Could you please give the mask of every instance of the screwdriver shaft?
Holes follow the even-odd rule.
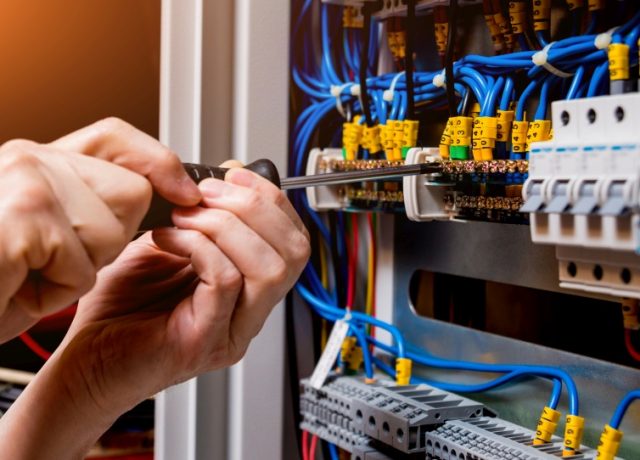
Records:
[[[282,178],[280,181],[282,190],[289,190],[310,187],[346,184],[370,180],[379,180],[397,178],[414,175],[429,174],[438,173],[442,171],[442,165],[439,163],[425,163],[418,164],[363,170],[338,172],[305,176]]]

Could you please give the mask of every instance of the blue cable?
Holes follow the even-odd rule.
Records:
[[[579,66],[573,78],[569,89],[566,98],[567,100],[571,100],[576,98],[578,91],[585,73],[585,66]]]
[[[608,73],[608,69],[609,65],[608,60],[597,67],[596,68],[591,79],[591,81],[588,88],[587,95],[588,98],[597,96],[599,89],[605,78]]]
[[[635,400],[640,399],[640,389],[632,391],[628,393],[618,405],[610,421],[609,425],[613,428],[617,430],[620,426],[625,414],[629,407]]]
[[[535,115],[535,120],[542,120],[546,119],[547,111],[548,100],[548,96],[550,85],[552,78],[547,78],[542,84],[538,106]]]
[[[531,374],[524,371],[513,371],[493,380],[479,384],[455,384],[429,380],[412,376],[411,382],[416,384],[423,383],[440,389],[444,391],[448,391],[456,393],[479,393],[492,390],[512,382],[517,379]],[[561,381],[557,379],[553,379],[553,387],[551,397],[547,406],[553,409],[557,409],[560,400],[562,389],[562,385]],[[391,377],[395,379],[395,371],[380,359],[374,356],[373,359],[374,365]]]
[[[579,415],[579,401],[577,388],[574,381],[568,373],[562,369],[545,366],[514,364],[493,364],[459,361],[441,359],[425,355],[424,352],[418,352],[408,351],[405,356],[417,363],[430,367],[478,372],[484,372],[505,373],[520,370],[528,372],[531,375],[536,375],[548,378],[553,378],[562,380],[566,387],[569,395],[569,411],[571,415]],[[370,337],[369,342],[378,348],[391,354],[395,354],[395,348],[384,344]]]
[[[346,310],[328,304],[317,298],[306,288],[301,283],[297,283],[295,287],[296,291],[310,304],[316,308],[326,318],[334,321],[341,318],[344,318],[347,313],[350,313],[352,319],[364,323],[369,324],[378,328],[385,330],[391,334],[397,344],[397,355],[400,359],[405,357],[405,341],[399,329],[392,325],[360,312],[354,311],[347,312]]]
[[[509,109],[509,104],[513,98],[514,82],[511,77],[507,77],[505,83],[505,84],[500,103],[500,110],[504,111]]]
[[[357,338],[359,345],[363,352],[363,357],[365,372],[366,377],[372,379],[374,376],[371,353],[370,352],[367,341],[365,332],[356,324],[350,321],[351,330]]]
[[[332,443],[328,443],[328,445],[330,457],[331,460],[339,460],[339,455],[337,447],[333,444]]]

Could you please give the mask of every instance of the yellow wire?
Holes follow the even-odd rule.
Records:
[[[373,288],[374,288],[375,267],[374,252],[374,245],[375,243],[373,238],[369,238],[368,245],[368,258],[367,281],[366,303],[365,305],[366,313],[370,315],[373,313],[373,309],[374,297],[375,293]],[[373,236],[375,239],[375,226],[373,229]]]

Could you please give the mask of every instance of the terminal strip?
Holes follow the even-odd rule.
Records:
[[[351,415],[351,404],[356,398],[360,398],[373,393],[373,387],[356,378],[346,377],[331,377],[319,391],[312,387],[307,378],[301,381],[300,411],[302,416],[301,429],[332,443],[344,450],[352,453],[356,446],[368,446],[371,439],[361,431],[354,427]]]
[[[353,426],[367,435],[404,453],[416,453],[424,450],[424,434],[448,420],[483,416],[485,406],[469,399],[422,384],[416,385],[385,387],[374,387],[372,392],[352,402],[351,407]]]
[[[568,457],[562,457],[563,444],[559,437],[554,436],[550,443],[537,446],[531,445],[535,432],[498,418],[481,417],[467,420],[451,420],[425,435],[427,460],[541,460],[562,458],[577,460],[592,460],[596,458],[596,453],[593,449],[585,448],[578,454]]]

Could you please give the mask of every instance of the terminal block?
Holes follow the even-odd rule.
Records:
[[[483,415],[485,408],[483,404],[422,384],[406,386],[383,386],[373,387],[372,391],[352,401],[351,410],[354,428],[361,431],[372,438],[407,454],[424,451],[424,436],[426,432],[442,424],[447,420],[476,417]]]
[[[450,220],[477,220],[506,223],[523,224],[528,223],[528,216],[520,212],[522,204],[522,184],[528,172],[528,162],[524,160],[489,160],[481,161],[471,160],[443,161],[440,156],[440,150],[435,148],[423,149],[416,148],[408,152],[406,163],[411,164],[430,162],[440,162],[443,166],[443,174],[435,175],[410,176],[404,178],[403,185],[405,208],[408,218],[415,221]]]
[[[425,434],[426,452],[426,460],[541,460],[562,458],[563,443],[559,437],[554,436],[549,444],[533,446],[531,441],[536,433],[532,431],[498,418],[481,417],[476,419],[448,421],[441,426]],[[596,456],[596,450],[585,448],[575,455],[563,458],[578,460],[594,460]]]
[[[640,284],[632,282],[640,266],[640,258],[637,254],[640,244],[640,135],[636,129],[640,120],[640,93],[555,102],[552,107],[555,140],[531,144],[529,175],[523,191],[525,203],[521,211],[530,214],[532,240],[537,243],[557,245],[561,282],[564,287],[610,295],[640,298]]]
[[[319,391],[312,387],[307,379],[301,381],[300,406],[302,418],[301,429],[306,431],[336,445],[342,449],[352,453],[357,445],[361,448],[370,444],[370,438],[354,426],[351,415],[351,405],[355,399],[370,395],[373,391],[373,387],[356,378],[348,377],[331,377]]]
[[[387,179],[378,181],[366,181],[353,184],[313,187],[306,188],[307,197],[310,207],[317,211],[340,210],[357,210],[396,212],[402,212],[404,208],[404,196],[402,190],[402,179]],[[403,165],[404,161],[370,160],[362,160],[344,161],[342,149],[313,149],[310,154],[307,164],[306,175],[311,175],[336,172],[378,168]]]
[[[374,15],[380,19],[386,19],[392,17],[402,17],[407,15],[407,0],[382,0],[382,8]],[[437,6],[449,6],[449,0],[416,0],[416,10],[418,13],[423,12],[427,12]],[[477,4],[481,4],[482,0],[459,0],[459,5],[464,6]]]

